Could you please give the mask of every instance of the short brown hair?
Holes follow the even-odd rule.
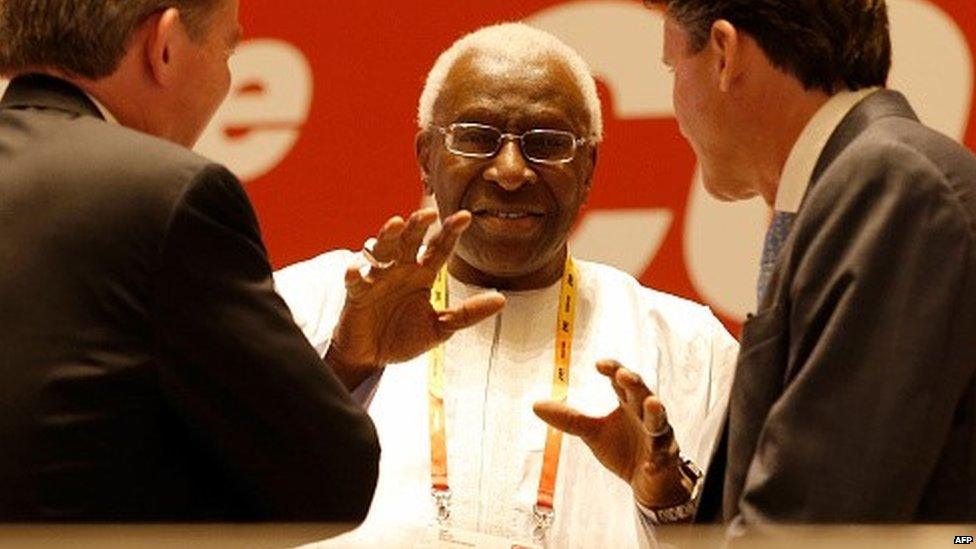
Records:
[[[688,32],[693,51],[700,51],[708,41],[713,23],[721,18],[754,38],[773,64],[798,78],[806,89],[818,89],[831,93],[847,88],[853,90],[886,84],[891,62],[891,46],[885,0],[645,0],[646,4],[662,4],[667,6],[668,14]]]
[[[133,33],[149,16],[169,8],[177,8],[192,37],[197,40],[205,33],[216,6],[222,0],[0,0],[0,73],[9,75],[38,68],[57,69],[70,75],[97,79],[114,73],[124,54]]]

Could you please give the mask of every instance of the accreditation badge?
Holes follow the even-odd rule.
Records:
[[[542,549],[539,545],[509,539],[484,533],[452,528],[446,528],[438,526],[428,528],[423,547],[429,549]]]

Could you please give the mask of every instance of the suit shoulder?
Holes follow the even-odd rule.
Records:
[[[202,172],[215,166],[214,162],[177,144],[121,126],[94,120],[87,123],[94,127],[92,131],[94,145],[85,148],[82,154],[92,161],[92,167],[110,172],[120,172],[119,176],[132,175],[148,176],[152,179],[164,179],[170,182],[188,184]],[[130,180],[125,177],[119,177],[120,181]]]
[[[219,165],[173,143],[89,116],[67,117],[62,114],[33,111],[5,111],[0,126],[0,162],[5,167],[0,173],[0,181],[8,185],[8,191],[23,204],[45,205],[48,210],[79,226],[100,226],[106,231],[125,231],[137,226],[146,231],[163,231],[176,209],[193,189],[201,188],[196,198],[218,203],[223,199],[236,204],[246,202],[236,178]]]
[[[76,186],[97,194],[99,190],[125,194],[137,193],[168,194],[178,193],[213,162],[178,145],[138,131],[89,116],[67,117],[34,112],[9,114],[17,119],[0,136],[5,138],[7,164],[28,174],[35,180],[47,179],[60,182],[62,192]]]
[[[948,137],[913,120],[896,117],[891,117],[874,123],[853,141],[824,172],[810,193],[811,210],[838,211],[838,205],[845,207],[878,209],[877,199],[882,196],[895,212],[898,204],[911,204],[920,212],[923,205],[949,212],[969,227],[970,235],[976,233],[976,159],[970,151]]]
[[[875,122],[867,128],[841,153],[824,176],[833,170],[835,174],[855,170],[862,174],[882,174],[911,173],[915,182],[927,180],[938,184],[956,187],[960,185],[972,187],[976,184],[976,158],[970,151],[954,140],[914,120],[900,117],[889,117]],[[890,183],[898,178],[883,178]]]

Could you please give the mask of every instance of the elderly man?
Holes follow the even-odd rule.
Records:
[[[407,221],[392,219],[377,236],[383,247],[396,246],[406,254],[393,269],[347,273],[348,299],[327,366],[308,344],[273,289],[270,270],[254,214],[238,181],[226,169],[188,151],[229,88],[228,58],[240,36],[237,0],[2,0],[0,8],[0,73],[14,77],[0,104],[0,476],[0,520],[359,520],[366,514],[377,474],[378,448],[372,422],[344,389],[381,363],[410,357],[445,339],[454,330],[494,312],[502,304],[500,296],[484,296],[436,316],[425,295],[470,216],[463,212],[451,218],[418,262],[416,249],[435,212],[420,212]]]
[[[618,396],[601,380],[616,369],[611,360],[594,369],[597,359],[610,358],[630,364],[668,401],[674,429],[688,459],[706,466],[724,416],[737,345],[707,308],[640,286],[632,277],[613,268],[572,258],[567,247],[568,234],[590,190],[603,125],[595,83],[580,55],[550,35],[517,23],[485,28],[461,39],[439,57],[429,75],[419,103],[417,155],[425,191],[433,195],[443,218],[467,208],[475,217],[434,290],[434,301],[441,305],[493,287],[506,295],[505,313],[482,323],[421,358],[385,369],[369,407],[385,449],[377,494],[365,526],[352,537],[336,541],[338,545],[409,546],[438,520],[454,539],[469,542],[491,536],[528,543],[544,541],[556,547],[634,547],[645,530],[635,510],[634,493],[645,505],[656,505],[660,495],[636,489],[604,470],[579,440],[563,441],[533,415],[533,403],[556,394],[591,412],[610,412],[618,407]],[[331,253],[276,273],[276,283],[306,332],[324,353],[341,301],[341,275],[353,254]]]
[[[921,124],[902,95],[885,89],[891,53],[885,0],[753,0],[671,0],[666,3],[664,62],[674,70],[674,104],[679,125],[698,156],[706,188],[717,197],[733,200],[759,195],[775,210],[767,237],[760,271],[758,312],[746,323],[730,408],[723,517],[749,523],[782,522],[897,522],[924,521],[974,523],[976,515],[976,159],[960,145]],[[593,442],[606,435],[563,410],[548,418]],[[629,442],[595,448],[606,463],[616,463],[641,436],[633,431]],[[720,501],[721,475],[710,473],[704,501]],[[660,402],[647,396],[646,404],[657,416]]]

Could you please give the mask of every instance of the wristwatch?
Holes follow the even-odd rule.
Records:
[[[651,509],[636,501],[639,509],[652,524],[659,525],[682,522],[686,522],[695,516],[702,491],[704,475],[698,466],[689,459],[683,459],[679,466],[685,477],[693,482],[690,498],[684,503],[674,506],[657,509]]]

